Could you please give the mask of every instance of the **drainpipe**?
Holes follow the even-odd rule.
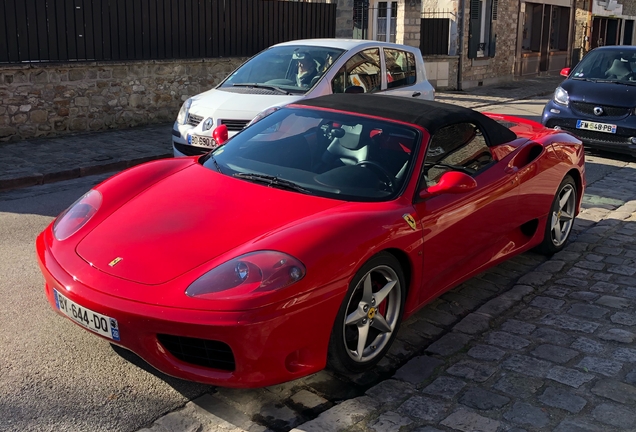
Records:
[[[458,26],[457,26],[459,34],[458,53],[458,60],[457,83],[457,90],[462,90],[462,81],[463,59],[464,37],[464,22],[465,4],[465,0],[459,0],[458,21]]]

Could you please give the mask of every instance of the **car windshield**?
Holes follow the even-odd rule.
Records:
[[[305,93],[314,86],[344,51],[336,48],[316,46],[278,46],[265,50],[249,60],[235,71],[219,87],[227,90],[245,87],[263,87],[275,92],[301,94]]]
[[[300,108],[283,108],[248,127],[202,160],[205,167],[232,176],[268,186],[319,196],[350,201],[385,201],[397,197],[409,176],[420,138],[418,130],[404,125],[372,118],[323,110]]]
[[[592,51],[574,68],[571,75],[573,79],[599,81],[628,82],[636,82],[636,50],[620,48],[614,49],[607,49]]]

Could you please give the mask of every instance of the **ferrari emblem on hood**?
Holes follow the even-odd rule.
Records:
[[[110,268],[111,267],[113,267],[119,263],[119,262],[123,260],[123,258],[119,257],[118,257],[114,259],[109,263]]]
[[[409,214],[404,214],[403,217],[404,219],[413,230],[416,230],[416,223],[414,218]]]

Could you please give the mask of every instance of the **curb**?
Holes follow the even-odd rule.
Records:
[[[121,160],[104,164],[97,164],[53,172],[45,173],[35,173],[24,176],[2,179],[0,179],[0,192],[4,192],[15,189],[51,183],[99,174],[102,174],[114,171],[121,170],[154,160],[173,157],[171,152],[152,156],[148,156],[127,160]]]

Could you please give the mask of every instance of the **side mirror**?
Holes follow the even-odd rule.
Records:
[[[228,130],[226,125],[222,124],[215,129],[212,134],[214,139],[219,146],[224,144],[229,138]]]
[[[572,68],[564,68],[560,70],[560,75],[565,77],[569,76],[571,69]]]
[[[427,198],[445,193],[454,194],[464,193],[474,189],[477,187],[477,183],[475,179],[465,173],[457,171],[448,171],[442,175],[438,183],[420,191],[419,196],[421,199]]]

